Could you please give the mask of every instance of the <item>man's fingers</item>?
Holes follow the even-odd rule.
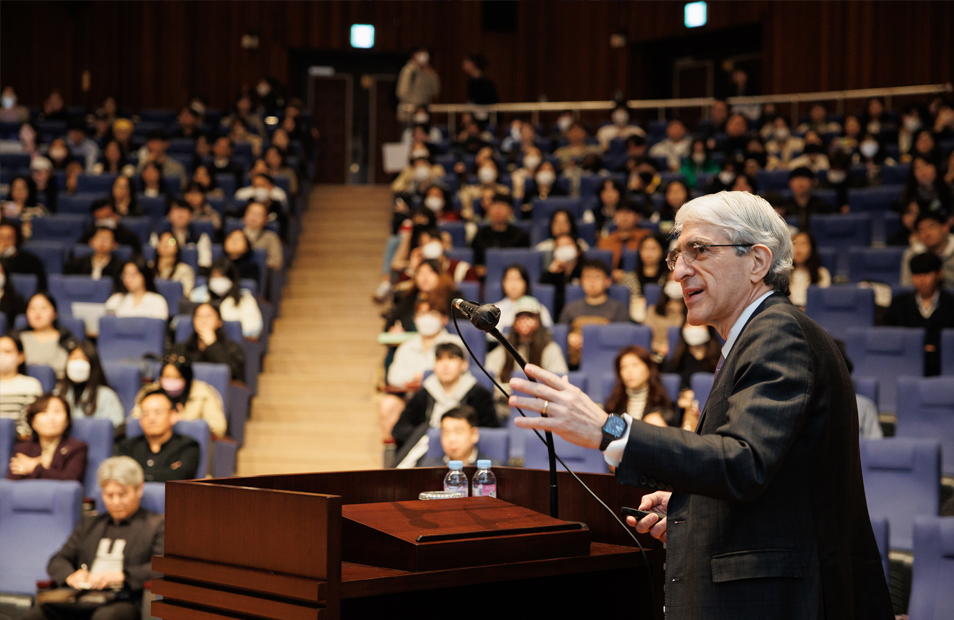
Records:
[[[659,521],[660,517],[656,514],[652,514],[648,516],[641,519],[637,522],[635,524],[636,531],[640,533],[645,533],[651,530],[652,527]]]
[[[629,516],[627,517],[626,518],[626,522],[629,526],[633,527],[636,525],[636,521],[635,517]]]
[[[512,391],[525,393],[548,401],[558,401],[563,399],[563,395],[562,388],[555,389],[543,384],[531,382],[520,378],[512,378],[510,384]]]
[[[651,535],[651,536],[664,542],[667,529],[666,523],[667,519],[664,517],[649,530]]]
[[[537,429],[535,430],[556,432],[557,428],[557,423],[550,418],[538,417],[531,418],[520,416],[514,420],[515,425],[520,428]]]
[[[527,364],[525,371],[528,377],[535,378],[540,382],[556,390],[563,390],[568,386],[568,382],[563,380],[557,375],[542,368],[542,367],[532,364]]]

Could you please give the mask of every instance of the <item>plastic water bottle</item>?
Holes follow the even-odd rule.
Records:
[[[460,492],[465,498],[469,493],[469,484],[467,476],[463,471],[463,462],[458,460],[449,461],[449,470],[444,479],[444,492]]]
[[[483,496],[496,497],[496,479],[494,474],[491,470],[491,461],[488,459],[481,459],[477,461],[477,471],[474,476],[473,481],[472,496],[476,497]]]

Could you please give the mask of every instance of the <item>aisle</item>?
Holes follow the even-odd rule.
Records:
[[[313,192],[303,218],[302,231],[293,268],[289,271],[280,318],[276,321],[246,433],[246,443],[238,458],[238,476],[263,474],[380,468],[381,444],[374,383],[384,352],[375,339],[381,327],[380,307],[370,301],[380,277],[381,254],[388,234],[390,190],[386,187],[318,186]]]

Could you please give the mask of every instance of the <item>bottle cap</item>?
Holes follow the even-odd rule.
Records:
[[[477,459],[477,465],[478,469],[491,469],[492,464],[490,459]]]
[[[455,470],[462,470],[463,468],[463,462],[459,460],[453,460],[448,463],[450,469]]]

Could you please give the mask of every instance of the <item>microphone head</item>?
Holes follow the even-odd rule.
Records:
[[[471,320],[474,325],[479,329],[486,332],[496,327],[499,322],[500,316],[500,309],[492,304],[483,304],[477,308]]]

